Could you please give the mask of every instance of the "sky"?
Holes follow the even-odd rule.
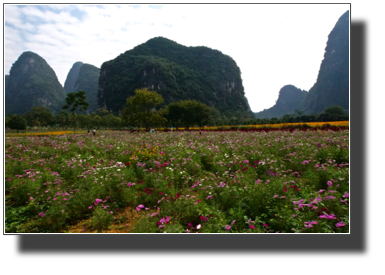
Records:
[[[73,64],[78,61],[90,64],[100,68],[104,61],[108,61],[154,37],[162,36],[185,46],[204,46],[218,50],[234,59],[241,71],[245,95],[253,112],[258,112],[273,106],[278,98],[281,87],[291,84],[307,92],[316,82],[329,34],[340,17],[350,8],[350,4],[175,4],[153,5],[15,5],[4,5],[4,74],[8,74],[13,64],[24,51],[32,51],[45,59],[55,72],[60,83],[64,86],[67,75]]]

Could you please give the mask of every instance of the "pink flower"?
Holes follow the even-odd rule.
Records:
[[[332,181],[328,181],[327,184],[329,187],[332,187]]]
[[[43,212],[39,213],[39,216],[44,217],[45,216]]]
[[[263,226],[268,227],[268,225],[264,223],[263,222]]]
[[[233,220],[231,224],[234,225],[236,221],[237,220]]]
[[[340,222],[336,224],[336,227],[340,227],[345,226],[345,224],[341,222]]]
[[[253,225],[249,225],[250,229],[255,229],[255,226]]]
[[[93,206],[89,206],[88,209],[91,209],[92,207]]]
[[[113,211],[110,211],[111,214],[113,214]]]
[[[225,228],[226,231],[228,231],[232,228],[231,227],[230,225],[226,225]]]

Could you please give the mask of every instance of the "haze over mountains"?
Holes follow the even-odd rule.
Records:
[[[254,116],[250,109],[243,87],[240,69],[232,58],[218,51],[205,47],[187,47],[162,37],[156,37],[121,54],[113,60],[104,62],[100,68],[79,61],[75,63],[69,72],[63,88],[59,82],[55,73],[43,58],[33,52],[24,52],[13,65],[9,75],[5,75],[5,114],[24,114],[35,106],[45,106],[54,114],[61,110],[67,93],[82,90],[86,92],[89,107],[87,114],[101,107],[109,110],[117,115],[121,112],[128,97],[134,95],[135,89],[144,88],[154,90],[164,97],[165,105],[175,101],[194,99],[216,108],[225,116],[243,118]],[[309,92],[298,89],[293,82],[282,87],[275,105],[268,109],[254,115],[259,118],[281,117],[300,109],[306,113],[321,113],[326,107],[337,105],[349,111],[349,11],[342,15],[329,35],[324,57],[321,64],[317,81]]]

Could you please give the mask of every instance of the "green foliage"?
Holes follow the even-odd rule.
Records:
[[[333,106],[327,107],[323,112],[323,114],[326,114],[332,116],[341,116],[346,115],[346,113],[342,107],[340,106],[335,105]]]
[[[78,62],[74,63],[67,76],[64,85],[64,90],[65,90],[67,94],[73,92],[75,92],[75,85],[79,75],[79,71],[83,64],[82,62]]]
[[[161,123],[165,120],[163,116],[163,112],[155,110],[155,107],[164,102],[162,96],[153,91],[150,91],[146,89],[139,89],[135,91],[135,96],[127,98],[126,105],[122,113],[122,118],[125,123],[133,124],[137,124],[141,125],[147,129],[145,130],[149,130],[152,125]]]
[[[204,103],[209,106],[215,106],[221,113],[230,114],[238,110],[249,118],[249,106],[245,97],[239,69],[234,60],[218,51],[203,47],[185,47],[165,38],[159,37],[150,40],[119,56],[115,59],[104,63],[101,68],[99,83],[98,104],[111,110],[116,114],[123,109],[126,98],[134,95],[134,90],[146,87],[159,93],[164,99],[165,104],[158,107],[162,107],[173,102],[185,100],[194,100]]]
[[[89,105],[86,101],[86,95],[84,91],[77,91],[79,92],[75,92],[67,94],[66,101],[66,105],[62,107],[64,108],[62,109],[71,109],[69,110],[73,113],[77,111],[77,110],[82,111],[86,110],[87,109]]]
[[[167,113],[166,117],[169,122],[169,124],[177,128],[181,126],[188,128],[192,126],[197,125],[201,127],[208,124],[212,118],[212,108],[208,106],[203,103],[192,100],[184,100],[186,101],[181,101],[170,103],[166,108]],[[219,114],[217,110],[215,114]]]
[[[26,122],[26,120],[20,115],[14,114],[9,120],[8,124],[9,128],[19,130],[25,130],[27,125]]]
[[[28,126],[34,127],[32,126],[45,127],[54,122],[54,117],[53,115],[48,108],[44,107],[34,107],[22,117],[26,119]]]
[[[46,107],[53,113],[60,111],[65,99],[65,92],[58,80],[55,73],[45,60],[38,55],[32,52],[24,52],[12,66],[10,72],[9,80],[7,81],[6,94],[6,114],[23,114],[29,111],[34,107]]]
[[[94,212],[94,214],[91,220],[91,226],[96,229],[100,231],[103,230],[108,229],[108,227],[112,224],[113,220],[113,215],[106,210],[101,207],[97,207],[97,208]]]
[[[65,126],[69,125],[69,115],[70,115],[67,110],[62,110],[55,115],[55,123],[61,127],[67,127]]]

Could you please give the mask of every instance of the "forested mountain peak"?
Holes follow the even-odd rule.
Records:
[[[216,108],[230,117],[234,115],[246,117],[250,115],[250,109],[244,93],[240,70],[233,59],[219,51],[204,47],[186,47],[166,38],[156,37],[120,55],[113,60],[103,63],[99,83],[98,102],[100,107],[104,107],[116,113],[121,111],[127,97],[134,95],[135,89],[148,88],[157,92],[163,96],[166,105],[172,102],[183,100],[196,100]]]
[[[28,51],[21,54],[17,61],[12,65],[6,89],[6,113],[19,114],[23,114],[28,111],[33,107],[45,107],[54,113],[58,112],[61,108],[65,99],[65,92],[53,70],[43,58],[35,53]]]
[[[64,85],[64,91],[65,89],[66,93],[70,93],[75,91],[75,86],[79,73],[80,67],[82,67],[83,63],[79,61],[74,63],[68,74]]]

